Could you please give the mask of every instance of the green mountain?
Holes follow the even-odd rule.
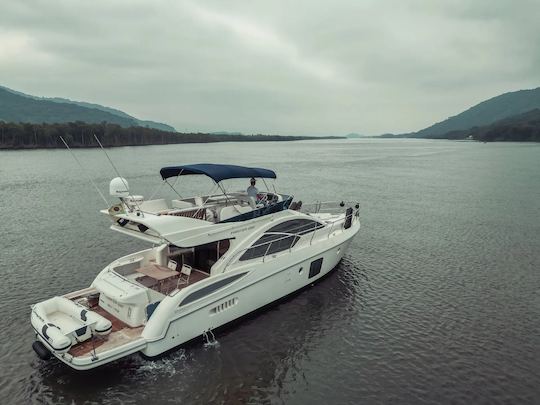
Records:
[[[0,120],[7,122],[52,123],[59,123],[80,121],[90,123],[100,123],[104,121],[124,127],[139,126],[175,132],[174,128],[168,125],[151,121],[140,120],[119,110],[96,104],[74,101],[62,98],[49,98],[32,96],[0,86]]]
[[[466,130],[478,126],[485,126],[502,119],[524,113],[540,107],[540,87],[535,89],[511,92],[500,95],[480,103],[457,115],[414,133],[406,134],[407,137],[427,138],[438,137],[452,131]]]
[[[450,139],[472,139],[485,142],[496,141],[519,141],[540,142],[540,109],[534,109],[530,111],[500,120],[486,126],[476,127],[467,130],[457,131],[452,131],[440,136],[441,138]]]

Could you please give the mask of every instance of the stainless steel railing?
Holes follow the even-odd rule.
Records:
[[[300,246],[298,242],[312,245],[316,235],[326,235],[326,238],[330,238],[332,232],[338,229],[343,229],[346,221],[350,216],[352,224],[359,221],[359,208],[355,207],[349,216],[342,212],[338,218],[331,220],[325,220],[325,225],[317,226],[309,229],[305,225],[294,228],[288,232],[267,232],[262,235],[282,235],[281,237],[257,244],[241,249],[233,254],[227,261],[223,268],[222,272],[225,272],[227,268],[246,252],[251,250],[254,251],[266,246],[265,251],[263,255],[254,257],[246,260],[253,260],[258,259],[262,262],[266,262],[267,256],[279,253],[286,251],[291,251],[293,247]],[[276,244],[287,239],[290,239],[293,238],[288,248],[283,249],[272,253],[270,251],[272,244]],[[338,207],[343,211],[346,207]],[[295,232],[296,229],[299,231]]]
[[[303,204],[299,212],[310,213],[320,213],[322,209],[324,212],[333,213],[340,212],[349,207],[355,207],[355,210],[359,208],[358,202],[352,201],[317,201],[313,203]]]

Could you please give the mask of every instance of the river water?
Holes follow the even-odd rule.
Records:
[[[77,373],[56,361],[40,361],[31,349],[30,304],[89,285],[100,269],[119,256],[148,246],[108,230],[109,220],[97,212],[105,205],[86,178],[89,173],[106,195],[109,180],[116,176],[100,150],[75,150],[87,173],[83,173],[66,150],[0,152],[1,230],[0,404],[54,403],[85,404],[178,403],[284,403],[288,404],[431,403],[540,403],[540,145],[410,140],[343,140],[325,141],[202,144],[115,148],[108,152],[135,194],[151,195],[160,183],[159,170],[162,166],[200,162],[221,162],[272,168],[278,173],[278,189],[306,202],[317,200],[359,200],[363,227],[350,246],[345,259],[328,278],[285,301],[217,333],[217,345],[207,346],[200,342],[184,347],[156,360],[144,360],[137,354],[93,372]],[[198,176],[187,176],[177,185],[180,193],[208,192],[213,183]],[[229,187],[246,188],[243,181]]]

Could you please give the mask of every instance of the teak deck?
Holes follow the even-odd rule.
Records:
[[[126,343],[138,337],[142,332],[144,326],[133,328],[118,319],[100,307],[96,306],[90,309],[103,316],[111,321],[112,325],[112,330],[108,335],[102,336],[97,335],[90,339],[71,347],[68,353],[76,357],[87,355],[95,349],[97,354],[98,353]]]
[[[109,334],[104,336],[96,335],[90,339],[72,346],[68,352],[75,357],[85,356],[95,350],[98,353],[129,342],[140,336],[144,328],[144,325],[135,328],[131,327],[114,316],[96,304],[89,309],[101,315],[111,321],[112,325],[112,330]],[[161,283],[148,287],[165,294],[170,292],[177,288],[180,290],[210,276],[208,274],[194,268],[187,283],[178,285],[178,278],[176,277],[165,280]]]
[[[160,285],[159,284],[149,287],[163,294],[168,294],[176,289],[180,290],[184,288],[200,281],[209,277],[210,276],[206,273],[196,269],[193,269],[189,278],[189,282],[182,284],[183,283],[178,284],[178,278],[173,278],[166,280]]]

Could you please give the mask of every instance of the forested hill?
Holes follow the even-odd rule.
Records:
[[[503,94],[482,102],[457,115],[414,133],[404,135],[404,136],[419,138],[429,138],[438,137],[451,131],[455,131],[466,130],[474,127],[485,126],[502,119],[524,113],[540,107],[540,86],[539,88],[528,90],[522,90]]]
[[[494,141],[499,141],[540,142],[540,109],[535,109],[525,113],[506,118],[486,126],[476,127],[462,131],[453,131],[437,137],[448,139],[462,139],[471,138],[475,140],[487,142]]]
[[[60,138],[64,138],[70,147],[97,147],[98,145],[93,135],[96,134],[105,147],[120,146],[130,146],[164,144],[225,142],[284,141],[289,141],[313,139],[334,139],[340,137],[312,137],[265,135],[216,135],[200,133],[186,133],[170,132],[144,127],[134,127],[124,128],[119,125],[110,123],[90,124],[78,122],[55,124],[8,123],[0,122],[0,149],[65,148]]]
[[[117,124],[123,127],[141,126],[159,129],[167,131],[176,131],[173,127],[158,122],[140,120],[121,111],[100,105],[59,98],[41,98],[22,93],[0,86],[0,120],[7,122],[36,123],[62,123],[80,121],[90,123],[98,123],[105,122]]]

